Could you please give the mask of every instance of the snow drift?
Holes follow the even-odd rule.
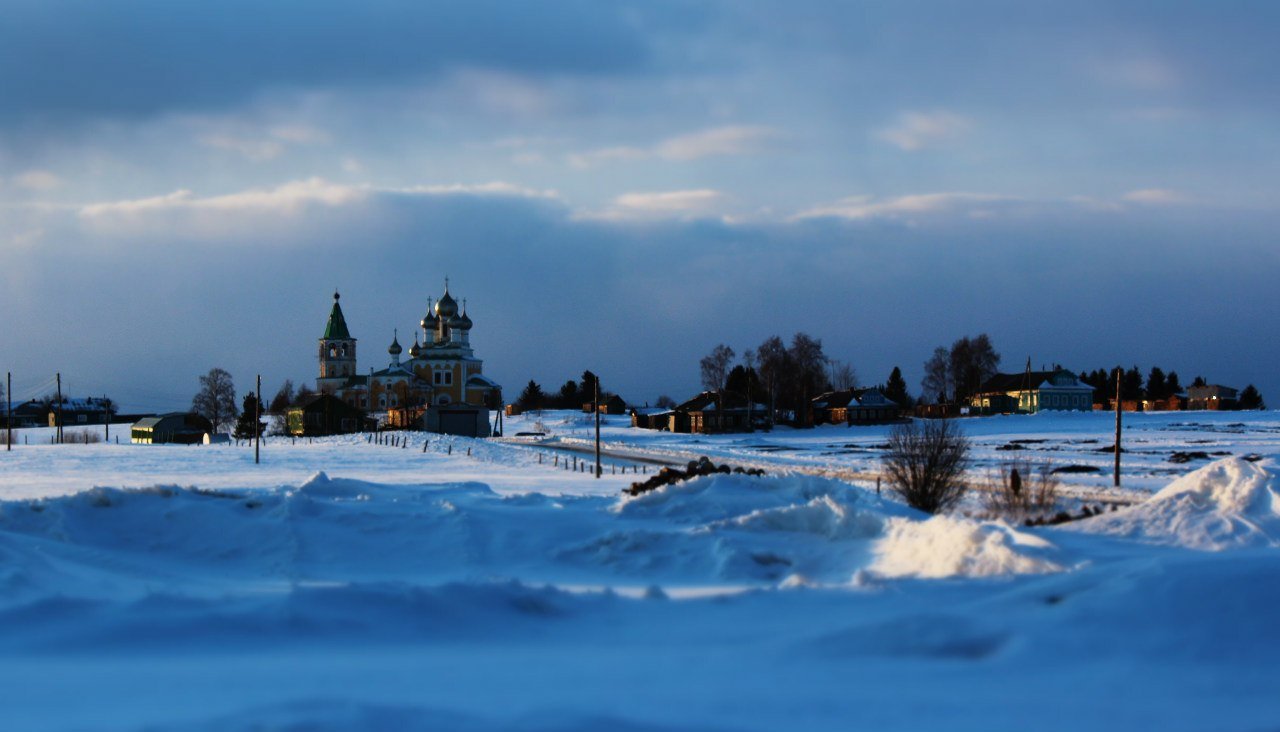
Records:
[[[1256,464],[1237,458],[1225,458],[1209,464],[1176,480],[1142,503],[1130,508],[1067,525],[1066,529],[1117,535],[1149,543],[1168,544],[1209,551],[1246,547],[1280,547],[1280,476],[1274,464]]]
[[[1013,574],[1033,574],[1062,571],[1065,567],[1056,560],[1057,549],[1052,543],[1026,532],[1017,531],[1001,522],[980,522],[964,518],[939,515],[924,521],[893,519],[889,521],[886,537],[876,545],[877,558],[871,569],[878,574],[890,577],[942,578],[947,577],[984,577]]]

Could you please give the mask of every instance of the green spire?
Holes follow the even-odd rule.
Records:
[[[323,338],[325,340],[352,340],[339,304],[340,294],[336,291],[334,294],[334,303],[328,321]]]

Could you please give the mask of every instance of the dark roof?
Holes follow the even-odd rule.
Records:
[[[1064,369],[1050,371],[1035,371],[1010,374],[998,373],[991,377],[979,388],[978,393],[1004,392],[1026,389],[1034,389],[1049,381],[1056,375],[1060,373],[1068,373],[1078,382],[1079,378],[1073,373]]]
[[[854,400],[855,394],[853,390],[848,389],[826,392],[812,399],[811,402],[814,406],[829,408],[843,408],[848,406],[850,402]]]
[[[328,340],[352,340],[339,303],[339,294],[335,292],[334,297],[334,303],[327,324],[324,334],[323,339]]]
[[[717,406],[717,393],[712,391],[705,391],[676,407],[671,411],[678,412],[695,412],[716,410]],[[746,400],[740,395],[726,394],[724,408],[728,410],[745,410],[749,408]],[[757,409],[763,409],[762,405],[751,405],[750,408]]]

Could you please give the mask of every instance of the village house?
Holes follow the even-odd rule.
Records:
[[[631,418],[631,427],[638,428],[660,430],[668,430],[672,409],[659,407],[635,407],[629,411]]]
[[[608,394],[601,399],[598,409],[601,414],[616,415],[627,414],[627,405],[624,399],[615,394]],[[583,413],[591,413],[597,410],[597,405],[590,401],[583,404]]]
[[[678,433],[697,433],[706,434],[754,431],[760,429],[771,429],[772,423],[766,406],[757,404],[749,404],[744,400],[726,395],[722,405],[718,393],[709,391],[702,393],[666,412],[666,430]],[[647,418],[650,424],[660,424],[660,413]],[[633,424],[638,426],[642,421],[633,414]]]
[[[1029,371],[1013,374],[997,373],[986,381],[970,399],[971,413],[986,414],[1013,413],[1036,413],[1042,411],[1090,411],[1093,407],[1093,388],[1079,380],[1078,376],[1069,370],[1058,368],[1051,371]]]
[[[1188,399],[1188,409],[1195,410],[1228,411],[1237,409],[1238,401],[1238,393],[1236,389],[1221,385],[1212,384],[1200,386],[1192,386],[1187,389]]]
[[[346,402],[331,394],[320,393],[311,396],[287,410],[287,429],[289,434],[295,436],[319,436],[350,433],[366,430],[377,426],[367,423],[369,419],[365,411]]]
[[[61,426],[97,424],[106,424],[114,413],[114,406],[109,399],[89,397],[84,399],[64,398],[61,403],[55,402],[44,407],[47,411],[47,427],[58,427],[61,419]]]
[[[867,388],[865,389],[849,389],[827,392],[812,399],[810,412],[812,424],[845,424],[849,425],[864,424],[877,424],[899,420],[902,416],[902,407],[886,397],[879,389]]]

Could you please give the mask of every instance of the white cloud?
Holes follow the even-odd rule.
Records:
[[[727,126],[673,137],[658,143],[654,152],[663,159],[685,161],[711,156],[738,155],[748,155],[758,152],[764,142],[776,135],[772,129],[764,126]]]
[[[308,204],[315,203],[331,206],[341,205],[364,197],[368,191],[361,188],[330,183],[317,177],[306,180],[289,182],[273,189],[255,189],[212,197],[197,198],[188,190],[180,190],[156,197],[91,204],[80,208],[81,216],[91,218],[118,215],[128,216],[163,210],[262,211],[293,212]]]
[[[943,144],[966,134],[973,125],[967,118],[946,111],[908,112],[902,114],[894,125],[877,131],[876,136],[880,139],[890,143],[905,151],[911,152]]]
[[[314,204],[335,207],[361,201],[374,194],[499,196],[553,199],[559,197],[555,191],[531,189],[504,182],[477,184],[426,185],[397,188],[379,188],[367,185],[355,186],[332,183],[319,177],[289,182],[275,188],[250,190],[202,198],[185,189],[154,197],[92,204],[81,207],[78,214],[88,219],[116,216],[134,216],[151,212],[183,210],[196,211],[293,213],[308,205]]]
[[[304,145],[312,145],[327,144],[332,141],[331,135],[323,130],[304,124],[277,125],[270,130],[270,134],[273,138],[290,143]]]
[[[652,155],[650,151],[635,147],[620,146],[600,149],[583,153],[574,153],[569,156],[569,162],[574,168],[584,169],[600,164],[614,161],[643,159]]]
[[[940,193],[916,194],[883,199],[879,199],[869,196],[851,196],[831,204],[812,208],[792,216],[793,220],[830,217],[852,219],[895,218],[905,218],[913,215],[960,212],[985,218],[994,215],[990,208],[994,205],[1013,203],[1024,199],[1000,194],[958,192],[944,192]]]
[[[656,192],[635,192],[623,194],[615,198],[610,206],[603,211],[593,212],[581,212],[575,217],[581,219],[620,220],[664,219],[683,219],[702,218],[715,215],[715,211],[725,200],[724,194],[711,188]]]
[[[731,156],[756,154],[761,151],[768,140],[778,136],[777,130],[764,126],[724,126],[666,138],[649,147],[615,146],[569,155],[569,162],[576,168],[586,168],[604,163],[623,160],[658,159],[673,161],[688,161],[711,156]]]
[[[29,170],[18,175],[15,179],[15,183],[21,187],[31,190],[38,191],[46,191],[58,187],[61,183],[60,178],[51,172],[43,170]]]
[[[199,142],[204,146],[237,153],[255,162],[261,162],[277,158],[284,150],[284,145],[276,140],[257,140],[242,138],[224,134],[211,134],[199,138]]]
[[[1153,189],[1141,189],[1127,192],[1122,196],[1122,200],[1127,202],[1150,205],[1171,205],[1189,202],[1189,198],[1182,193],[1169,189],[1151,188]]]
[[[288,124],[273,126],[263,134],[239,135],[222,131],[209,133],[198,138],[198,142],[207,147],[237,153],[254,162],[262,162],[277,158],[291,145],[297,146],[327,144],[331,141],[331,136],[325,131],[308,125],[298,124]]]

